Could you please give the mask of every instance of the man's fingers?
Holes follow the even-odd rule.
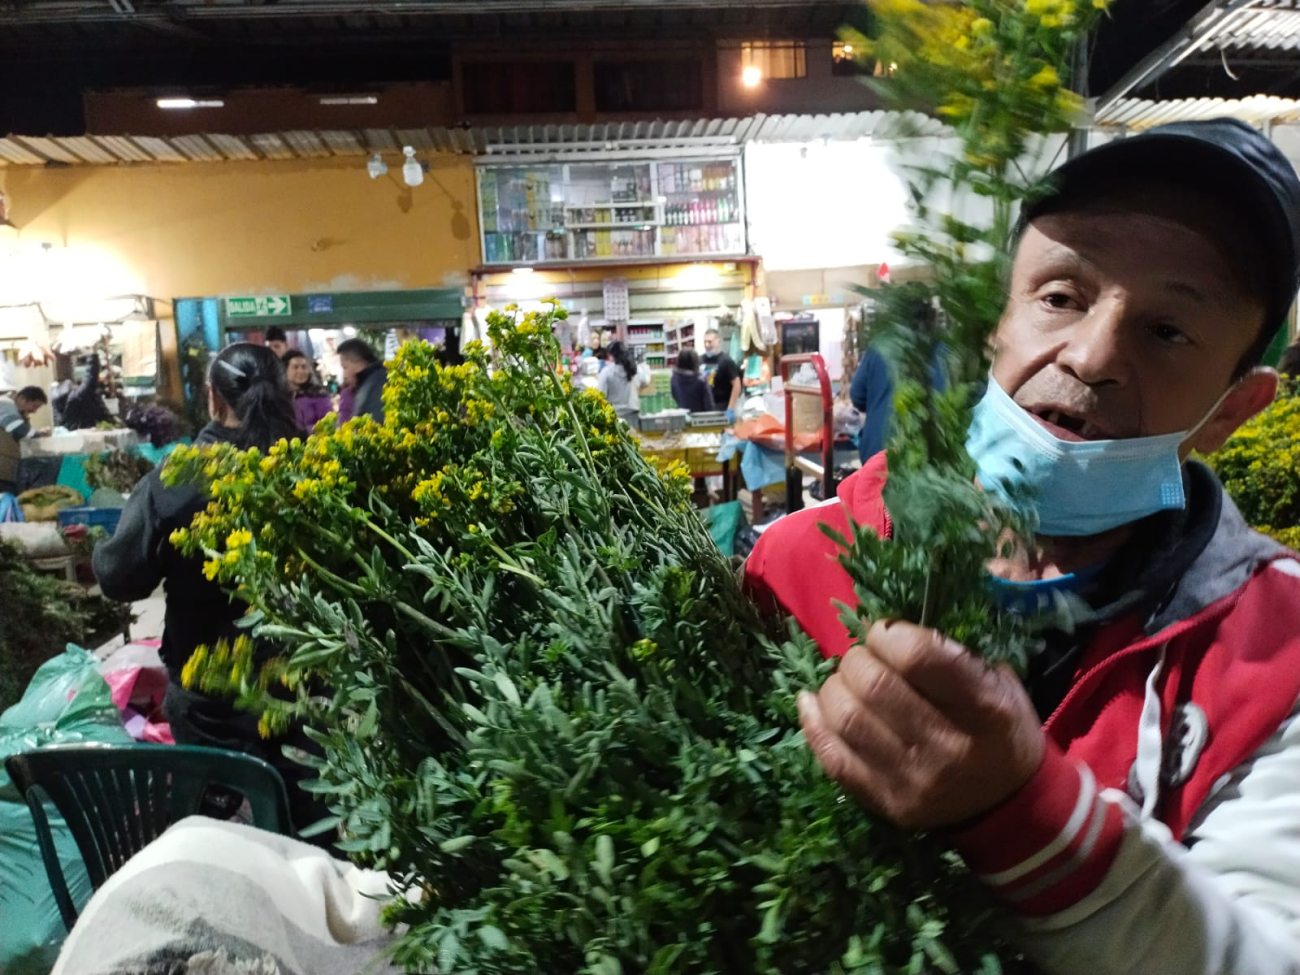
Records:
[[[966,649],[936,631],[903,622],[875,623],[867,634],[866,647],[952,722],[965,729],[978,725],[996,713],[1006,698],[1005,676],[971,655]]]
[[[869,714],[877,716],[905,746],[930,742],[953,731],[952,723],[898,672],[879,656],[857,645],[844,656],[836,672],[845,689]],[[842,736],[853,746],[857,740],[842,732]]]
[[[906,757],[906,744],[899,734],[891,714],[880,714],[873,710],[872,704],[859,698],[841,674],[835,674],[823,685],[816,699],[821,717],[831,732],[863,761],[873,768],[890,769],[899,767]]]
[[[856,798],[860,803],[873,812],[883,814],[885,810],[875,797],[884,793],[875,775],[837,734],[823,713],[818,696],[804,691],[798,698],[799,715],[806,741],[829,778],[837,782]]]

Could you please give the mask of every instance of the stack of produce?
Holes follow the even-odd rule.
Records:
[[[560,355],[550,326],[561,312],[489,319],[499,370],[480,346],[463,366],[442,367],[432,346],[409,342],[390,366],[384,427],[363,419],[258,453],[180,449],[167,476],[201,477],[211,485],[214,503],[176,542],[207,553],[209,574],[241,586],[264,636],[282,642],[287,655],[260,660],[250,640],[199,651],[186,676],[209,693],[237,693],[263,711],[267,732],[300,714],[319,730],[325,754],[319,787],[339,813],[347,848],[424,892],[418,903],[394,905],[392,919],[410,924],[397,956],[414,970],[469,972],[748,972],[901,971],[917,957],[948,970],[978,971],[992,945],[981,900],[952,862],[871,822],[820,774],[798,731],[794,692],[819,682],[819,654],[803,638],[777,643],[688,504],[689,477],[679,468],[659,473],[640,457],[633,438],[598,392],[575,392],[550,366]],[[323,682],[334,688],[329,701],[311,696]],[[285,687],[297,690],[292,704],[271,696]]]

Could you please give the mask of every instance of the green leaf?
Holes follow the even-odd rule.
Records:
[[[567,880],[569,876],[568,866],[551,850],[543,848],[532,850],[529,856],[553,877],[559,881]]]
[[[455,971],[457,962],[460,952],[460,944],[459,939],[455,931],[449,929],[443,936],[439,942],[437,966],[439,971],[449,973]]]
[[[504,933],[497,927],[490,925],[484,925],[478,929],[477,934],[484,944],[489,948],[495,950],[505,950],[508,946],[508,941]]]
[[[759,942],[766,944],[774,944],[781,938],[783,923],[782,906],[779,901],[770,906],[765,912],[758,937]]]
[[[378,705],[376,701],[372,700],[362,720],[359,724],[357,728],[356,734],[359,739],[365,739],[370,737],[374,733],[378,719]]]
[[[595,846],[596,852],[595,868],[598,875],[607,886],[612,884],[612,873],[615,862],[614,844],[610,836],[603,834],[597,837]]]
[[[497,671],[494,675],[495,684],[509,704],[516,706],[521,705],[521,699],[517,689],[510,677],[503,671]]]

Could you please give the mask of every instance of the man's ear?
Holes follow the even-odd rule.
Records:
[[[1190,447],[1203,454],[1209,454],[1218,450],[1238,428],[1273,402],[1278,388],[1278,375],[1274,369],[1266,367],[1256,367],[1246,374],[1225,398],[1216,411],[1189,441]]]

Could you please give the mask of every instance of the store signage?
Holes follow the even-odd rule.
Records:
[[[227,316],[231,318],[284,317],[292,315],[289,295],[266,296],[229,297],[225,299]]]
[[[331,295],[314,295],[307,298],[308,312],[311,314],[328,314],[333,312],[333,299]]]

